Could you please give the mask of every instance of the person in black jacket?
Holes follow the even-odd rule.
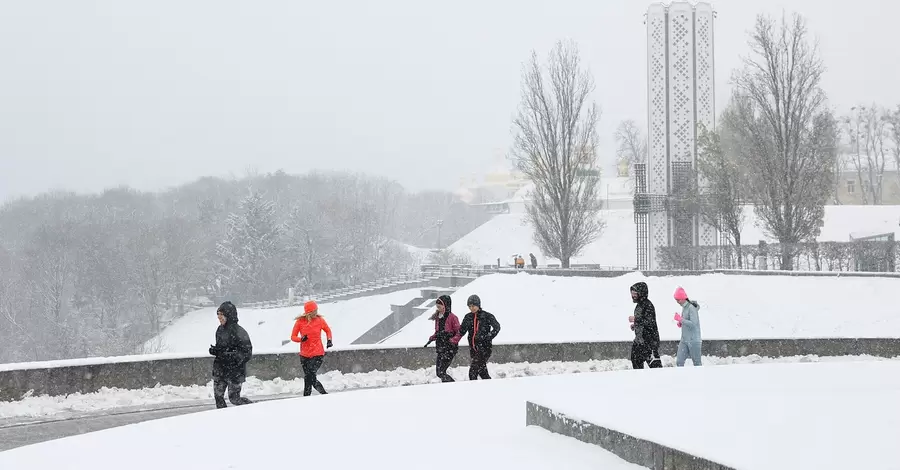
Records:
[[[492,352],[492,341],[499,334],[500,326],[494,315],[481,309],[481,301],[477,295],[471,295],[467,300],[467,305],[471,311],[464,318],[460,327],[460,336],[468,334],[468,341],[471,360],[469,375],[469,380],[486,379],[491,379],[486,366]]]
[[[247,398],[240,396],[242,385],[246,378],[246,365],[252,355],[252,344],[248,334],[245,329],[238,325],[237,309],[232,302],[226,301],[219,306],[217,313],[220,325],[216,331],[216,344],[210,346],[209,353],[215,357],[213,364],[213,373],[214,395],[217,409],[227,407],[224,397],[227,388],[229,400],[235,405],[242,405],[254,403]]]
[[[646,282],[637,282],[630,289],[632,300],[636,304],[633,316],[629,317],[631,328],[635,334],[631,354],[631,360],[634,369],[643,369],[645,362],[649,363],[649,368],[661,368],[662,365],[658,350],[659,350],[660,340],[654,305],[649,299],[649,290]]]

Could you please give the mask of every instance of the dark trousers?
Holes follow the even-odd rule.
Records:
[[[659,354],[658,349],[654,349],[644,344],[633,343],[631,353],[631,358],[633,369],[643,369],[645,361],[649,364],[649,368],[662,368],[662,363]]]
[[[227,406],[224,396],[227,388],[229,401],[236,406],[254,403],[246,397],[241,397],[240,395],[242,387],[242,383],[229,380],[222,378],[214,378],[213,384],[214,390],[214,397],[217,408],[226,408]]]
[[[447,371],[455,356],[456,351],[440,351],[436,357],[436,375],[440,378],[442,382],[454,382],[454,380],[447,372]]]
[[[471,363],[469,371],[469,380],[476,380],[479,378],[484,379],[491,379],[487,367],[487,363],[491,355],[492,351],[490,348],[480,348],[476,350],[474,348],[470,350]]]
[[[308,358],[301,356],[301,364],[304,375],[304,389],[303,396],[310,396],[313,388],[320,394],[327,394],[327,393],[322,384],[317,379],[316,374],[323,362],[324,356],[317,356]]]

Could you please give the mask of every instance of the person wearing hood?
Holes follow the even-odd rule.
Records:
[[[676,367],[683,367],[685,363],[687,356],[690,355],[694,366],[701,366],[701,360],[702,340],[701,335],[699,313],[699,303],[689,299],[685,291],[682,287],[678,287],[674,294],[674,298],[678,304],[682,306],[682,313],[675,313],[674,318],[678,327],[682,329],[676,357]]]
[[[434,323],[434,332],[424,347],[428,347],[432,342],[436,342],[436,373],[442,382],[454,382],[453,378],[448,374],[447,370],[458,351],[458,344],[461,338],[459,318],[451,311],[452,301],[449,295],[441,295],[436,302],[436,311],[430,318]]]
[[[317,372],[323,363],[325,352],[322,342],[322,332],[326,334],[328,348],[332,348],[332,331],[323,317],[319,315],[317,303],[311,300],[304,303],[304,313],[296,317],[291,336],[291,341],[300,343],[300,350],[301,364],[304,375],[304,387],[303,396],[310,396],[313,388],[320,394],[328,394],[321,383],[317,379]]]
[[[467,300],[467,305],[470,311],[464,318],[461,324],[459,333],[460,337],[468,332],[468,341],[471,360],[469,375],[469,380],[486,379],[491,379],[487,367],[487,363],[492,353],[492,341],[499,334],[500,326],[494,315],[481,309],[481,302],[479,296],[471,295]]]
[[[638,282],[631,286],[630,291],[632,299],[635,304],[634,314],[628,318],[635,336],[632,346],[631,357],[632,364],[634,369],[643,369],[645,362],[649,363],[649,368],[662,368],[662,363],[658,352],[660,340],[654,305],[649,299],[649,290],[646,282]]]
[[[224,396],[227,389],[229,401],[235,406],[254,403],[247,398],[240,396],[242,385],[246,379],[246,365],[252,356],[252,344],[249,336],[245,329],[238,324],[237,310],[232,302],[226,301],[221,304],[217,310],[219,325],[215,333],[216,343],[210,346],[209,354],[215,356],[213,364],[213,379],[214,397],[217,408],[227,408]]]

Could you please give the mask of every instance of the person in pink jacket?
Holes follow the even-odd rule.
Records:
[[[461,339],[459,318],[451,310],[451,298],[447,295],[441,295],[436,302],[436,311],[430,318],[434,323],[434,332],[424,347],[428,347],[432,342],[436,342],[436,373],[442,382],[454,382],[453,378],[446,372],[458,351],[458,343]]]

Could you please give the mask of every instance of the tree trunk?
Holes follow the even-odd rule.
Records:
[[[789,244],[781,242],[781,270],[789,271],[793,271],[793,247]]]
[[[743,269],[743,261],[741,241],[741,236],[739,232],[734,234],[734,238],[737,256],[737,269],[739,270]]]

